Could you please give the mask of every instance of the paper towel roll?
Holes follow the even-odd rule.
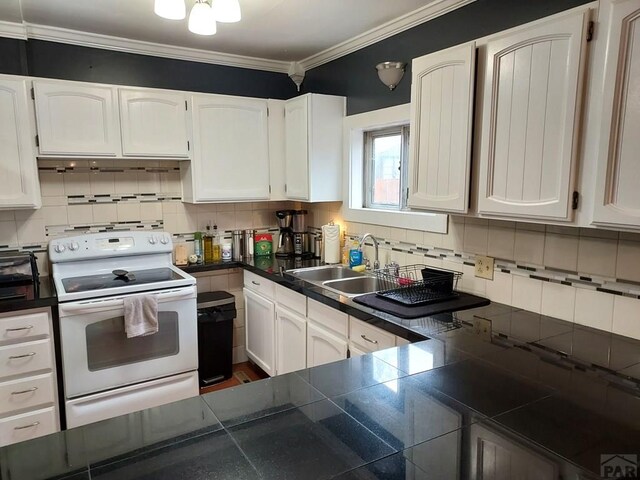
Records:
[[[324,262],[330,264],[336,264],[341,262],[340,247],[340,225],[322,225],[324,248]]]

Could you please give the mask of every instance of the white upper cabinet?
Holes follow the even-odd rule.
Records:
[[[187,122],[187,95],[182,92],[157,91],[144,89],[120,88],[119,93],[120,118],[122,137],[122,151],[124,156],[157,157],[179,157],[188,158],[189,152]]]
[[[71,156],[116,156],[120,154],[120,134],[118,120],[116,87],[59,81],[35,80],[34,85],[40,155]]]
[[[267,100],[250,98],[203,94],[192,96],[193,141],[193,158],[190,165],[182,165],[184,200],[189,202],[269,200],[269,153],[267,107]]]
[[[484,70],[482,116],[478,195],[478,213],[492,216],[515,217],[560,221],[571,221],[578,142],[582,77],[587,37],[588,13],[578,13],[545,22],[492,40],[480,51],[479,64]]]
[[[456,213],[466,213],[468,209],[474,89],[475,67],[475,41],[467,44],[417,58],[412,61],[411,124],[409,174],[409,190],[408,205],[415,208]]]
[[[287,101],[285,105],[285,194],[287,198],[312,202],[323,201],[342,201],[342,126],[345,109],[345,97],[314,94],[306,94]]]
[[[636,0],[606,1],[609,29],[599,34],[607,46],[604,87],[603,96],[603,112],[594,209],[594,224],[640,228],[640,30],[640,1]]]
[[[35,136],[28,97],[29,88],[28,81],[17,77],[0,76],[0,168],[3,185],[0,191],[0,209],[29,208],[37,208],[41,206],[41,201],[36,162]]]

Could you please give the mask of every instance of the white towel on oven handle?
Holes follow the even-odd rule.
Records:
[[[154,295],[132,295],[124,298],[124,322],[127,338],[151,335],[158,332],[158,314],[157,297]]]

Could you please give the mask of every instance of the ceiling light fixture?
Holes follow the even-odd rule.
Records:
[[[201,35],[213,35],[217,32],[216,23],[216,18],[213,9],[206,0],[197,0],[192,9],[189,16],[188,29],[193,33]]]
[[[400,62],[386,61],[376,65],[377,72],[379,78],[390,90],[394,90],[401,80],[405,72],[406,63]]]
[[[241,12],[239,2],[238,0],[212,0],[212,7],[217,21],[225,23],[233,23],[241,20]]]
[[[185,18],[186,14],[186,9],[184,0],[155,0],[154,8],[154,12],[159,16],[167,19],[174,20],[180,20]]]

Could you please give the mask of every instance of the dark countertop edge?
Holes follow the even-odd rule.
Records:
[[[352,305],[352,300],[302,280],[285,278],[277,272],[269,272],[243,261],[234,261],[221,263],[201,265],[193,265],[179,268],[190,274],[194,273],[235,268],[242,268],[303,295],[379,328],[411,342],[429,339],[430,337],[421,333],[414,331],[410,327],[398,324]]]
[[[56,296],[50,296],[50,297],[27,299],[5,300],[0,302],[0,313],[7,313],[46,307],[57,307],[58,301]]]

